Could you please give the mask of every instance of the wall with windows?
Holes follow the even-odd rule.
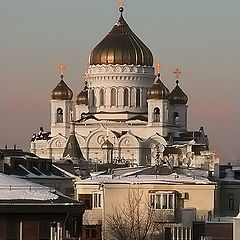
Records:
[[[178,231],[173,227],[181,226],[181,209],[186,208],[196,208],[196,216],[198,220],[207,220],[211,211],[212,215],[214,212],[215,185],[189,184],[188,183],[182,184],[175,184],[167,185],[169,184],[151,183],[152,182],[146,178],[146,183],[139,183],[142,182],[137,180],[135,184],[133,179],[131,184],[124,183],[117,179],[113,179],[108,182],[96,184],[87,184],[86,180],[82,185],[80,181],[76,185],[76,191],[80,200],[84,194],[88,194],[89,200],[91,203],[91,208],[87,210],[84,215],[84,223],[90,225],[97,225],[100,223],[106,223],[107,217],[113,213],[114,209],[117,205],[125,202],[130,191],[139,191],[143,193],[143,197],[141,203],[143,208],[150,206],[151,208],[155,210],[155,221],[169,223],[165,226],[176,232]],[[102,226],[103,236],[107,236],[106,226],[105,231],[103,224]],[[98,199],[101,194],[101,207],[99,207]],[[188,229],[189,234],[192,229]]]
[[[104,65],[98,66],[91,65],[93,66],[89,66],[87,77],[89,88],[90,95],[89,98],[90,112],[94,113],[103,111],[111,113],[122,112],[128,111],[138,113],[147,113],[147,91],[148,87],[152,85],[154,81],[155,76],[153,67],[142,66],[122,65]]]
[[[188,106],[183,104],[175,105],[171,105],[169,104],[168,110],[169,109],[168,113],[169,125],[175,128],[179,128],[183,130],[186,130],[187,128],[187,110]]]
[[[236,217],[239,212],[240,200],[239,195],[240,197],[240,186],[238,183],[236,184],[229,182],[222,182],[219,192],[220,198],[220,204],[219,211],[221,216],[229,216]]]

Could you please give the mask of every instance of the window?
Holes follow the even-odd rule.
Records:
[[[229,194],[229,200],[228,204],[229,206],[229,210],[232,211],[234,210],[234,194]]]
[[[57,111],[57,123],[62,123],[63,121],[63,112],[62,108],[58,108]]]
[[[157,209],[174,209],[175,204],[174,201],[174,193],[165,193],[167,192],[162,193],[158,192],[150,195],[150,204],[152,208]]]
[[[94,107],[96,105],[96,101],[95,92],[93,88],[91,93],[92,95],[92,106]]]
[[[165,240],[172,240],[172,232],[170,227],[165,227]]]
[[[16,240],[18,239],[19,227],[19,222],[15,220],[6,220],[6,240]]]
[[[174,112],[173,115],[173,120],[175,125],[179,125],[179,114],[176,112]]]
[[[137,89],[136,92],[136,107],[140,107],[140,89]]]
[[[116,96],[117,98],[117,92],[115,88],[111,89],[111,106],[116,106],[117,105],[117,101]]]
[[[154,107],[154,122],[160,122],[160,109],[156,107],[155,109]]]
[[[78,197],[78,199],[84,203],[86,211],[87,210],[93,209],[92,208],[92,194],[79,194]]]
[[[41,240],[45,240],[50,239],[50,222],[49,222],[45,220],[41,221],[40,220],[39,227],[39,239]]]
[[[100,106],[104,106],[105,105],[105,101],[104,96],[105,98],[104,93],[104,89],[100,89],[99,96],[100,94],[100,100],[99,98],[100,102]]]
[[[98,207],[101,207],[101,194],[99,194],[98,197]]]
[[[96,231],[93,227],[93,229],[86,229],[86,238],[89,239],[95,239],[96,237]]]
[[[129,93],[128,89],[124,89],[124,107],[127,106],[129,106]]]
[[[101,194],[97,193],[92,194],[94,195],[93,200],[93,207],[96,208],[100,208],[101,206]]]
[[[101,240],[101,225],[85,225],[83,228],[83,235],[85,240]]]

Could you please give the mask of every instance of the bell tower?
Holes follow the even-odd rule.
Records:
[[[51,95],[51,133],[53,136],[60,133],[64,136],[68,136],[69,134],[70,129],[71,113],[73,109],[73,102],[72,100],[73,94],[72,90],[68,87],[64,80],[64,77],[63,70],[66,66],[61,63],[59,67],[60,71],[61,71],[60,76],[60,81],[56,87],[52,90]]]
[[[164,85],[161,79],[160,68],[162,65],[159,61],[157,65],[155,65],[158,69],[158,73],[157,78],[153,86],[152,87],[148,89],[147,95],[148,101],[147,99],[148,105],[148,126],[159,126],[159,130],[162,136],[166,136],[168,133],[168,100],[169,92],[168,88]]]

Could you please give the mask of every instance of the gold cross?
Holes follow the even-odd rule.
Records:
[[[158,68],[158,74],[160,74],[161,68],[163,65],[159,63],[161,62],[159,61],[158,60],[157,64],[153,65]]]
[[[176,68],[176,71],[174,73],[176,76],[177,81],[179,78],[180,73],[181,75],[181,70],[180,72],[178,68]]]
[[[63,69],[67,67],[64,65],[62,64],[64,63],[60,63],[60,66],[57,67],[61,70],[61,75],[63,75]]]
[[[120,0],[121,4],[121,9],[123,6],[123,0]]]
[[[86,71],[81,74],[84,75],[84,79],[86,79],[88,73],[87,70],[84,70]]]

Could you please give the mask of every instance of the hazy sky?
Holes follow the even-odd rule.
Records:
[[[240,39],[240,0],[125,0],[124,5],[124,16],[131,28],[152,51],[155,61],[159,60],[163,63],[162,79],[171,91],[175,84],[173,72],[177,66],[182,70],[180,85],[189,96],[189,130],[198,129],[203,125],[209,137],[211,148],[216,151],[224,162],[236,160],[240,155],[240,103],[239,99],[240,79],[239,75],[240,55],[239,47]],[[0,0],[0,136],[0,147],[16,144],[29,151],[30,137],[42,126],[49,131],[50,119],[50,93],[59,81],[59,74],[57,66],[61,60],[67,65],[65,72],[65,79],[69,86],[74,90],[74,99],[83,87],[83,79],[81,74],[87,67],[89,53],[111,28],[118,18],[119,0]]]

